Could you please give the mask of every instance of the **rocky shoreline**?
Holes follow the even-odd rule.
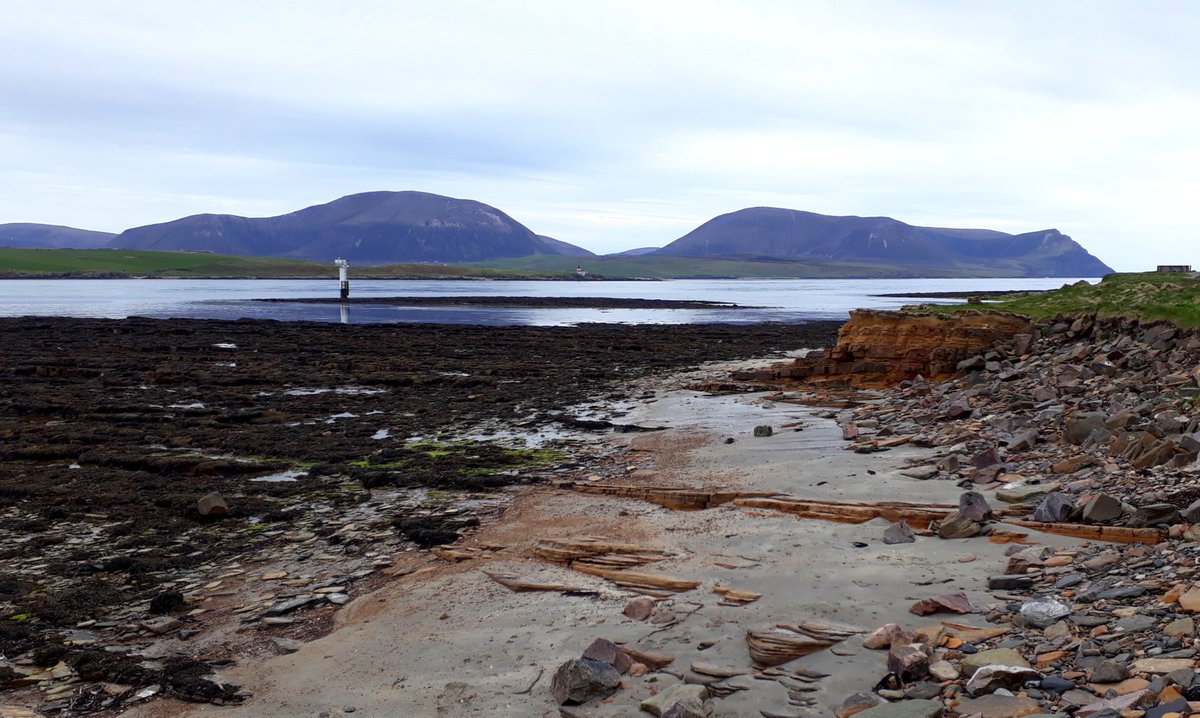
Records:
[[[838,710],[838,716],[963,715],[996,718],[1047,714],[1083,716],[1178,716],[1200,711],[1195,614],[1200,611],[1200,484],[1200,416],[1195,409],[1200,392],[1200,334],[1169,325],[1084,316],[1039,322],[956,362],[954,378],[937,383],[912,375],[896,388],[874,391],[869,401],[841,415],[848,451],[871,452],[901,442],[931,449],[929,458],[906,472],[919,480],[952,480],[972,492],[990,492],[993,503],[1051,530],[1087,537],[1093,528],[1119,543],[1093,543],[1057,550],[998,526],[988,506],[951,513],[925,534],[950,539],[989,535],[1012,543],[1008,561],[987,583],[995,602],[981,607],[941,606],[938,611],[981,613],[994,627],[965,638],[948,626],[886,625],[866,639],[872,647],[888,650],[888,671],[875,692],[850,697]],[[851,349],[840,346],[815,356],[818,366]],[[896,541],[915,540],[901,525],[892,527]],[[786,366],[774,371],[775,379],[797,371]],[[848,384],[849,371],[833,381]]]
[[[0,710],[65,715],[113,715],[124,706],[156,695],[220,703],[240,700],[238,688],[213,679],[213,669],[250,656],[284,652],[331,630],[339,606],[408,571],[395,557],[452,541],[503,504],[507,487],[542,481],[587,464],[591,450],[574,439],[579,429],[637,430],[622,423],[619,408],[628,380],[710,359],[778,352],[830,342],[835,323],[803,325],[643,327],[499,328],[422,325],[401,326],[189,320],[101,320],[22,318],[0,320],[0,604]],[[573,408],[598,399],[585,415]]]
[[[785,364],[715,376],[697,385],[721,392],[771,389],[763,405],[824,404],[818,415],[837,419],[848,455],[870,457],[892,450],[907,458],[898,475],[913,497],[939,486],[963,493],[957,507],[916,500],[815,499],[778,480],[759,486],[661,479],[663,452],[657,470],[594,443],[552,444],[555,455],[451,446],[469,427],[580,430],[648,431],[625,450],[648,451],[658,426],[626,413],[625,399],[660,400],[653,391],[630,395],[631,379],[717,355],[736,357],[814,340],[771,328],[699,327],[660,350],[663,328],[520,333],[521,355],[501,332],[437,327],[423,340],[450,347],[443,373],[477,337],[491,337],[478,361],[523,357],[499,377],[521,376],[521,391],[473,414],[495,384],[459,386],[457,373],[431,383],[385,383],[385,369],[366,358],[415,343],[394,330],[244,322],[24,322],[31,351],[4,350],[4,496],[1,598],[11,615],[1,625],[7,702],[61,714],[107,714],[156,694],[209,702],[238,701],[239,690],[210,676],[226,661],[290,653],[329,631],[342,604],[398,581],[419,592],[429,545],[462,587],[475,566],[505,591],[579,595],[623,593],[624,623],[606,632],[603,601],[589,610],[599,640],[578,644],[579,658],[542,666],[524,694],[529,714],[545,714],[551,699],[566,716],[622,716],[622,691],[654,697],[641,710],[675,717],[744,715],[747,705],[762,716],[973,717],[1057,716],[1159,718],[1200,712],[1195,614],[1200,612],[1200,414],[1200,334],[1165,324],[1078,316],[1033,323],[971,315],[965,334],[940,321],[872,311],[843,327],[837,346]],[[558,538],[532,544],[452,542],[482,519],[499,536],[517,519],[503,512],[505,486],[549,480],[542,501],[581,495],[632,533],[630,519],[654,504],[672,507],[671,532],[716,523],[717,541],[751,530],[751,523],[791,516],[828,526],[888,517],[875,536],[852,547],[887,546],[886,556],[925,555],[943,543],[988,571],[956,592],[925,571],[908,620],[844,627],[817,617],[745,631],[739,660],[730,635],[717,642],[676,635],[676,650],[713,652],[680,667],[666,653],[624,640],[642,624],[677,631],[700,609],[714,633],[726,622],[706,600],[685,598],[702,582],[636,568],[674,555],[636,543]],[[721,603],[749,617],[779,604],[745,554],[704,555],[694,543],[687,565],[747,570],[740,586],[714,584]],[[828,696],[825,653],[877,669],[858,691]],[[380,453],[377,423],[402,434],[427,425],[446,426],[438,440],[407,453]],[[593,581],[530,580],[508,572],[534,557],[600,577]],[[780,451],[780,431],[803,431],[799,420],[754,426],[748,456]],[[302,388],[246,419],[231,393],[253,396],[266,386]],[[85,486],[97,496],[125,471],[131,486],[101,509],[60,489]],[[560,363],[599,343],[607,348],[563,367],[527,356],[557,338]],[[237,381],[196,380],[196,369],[229,361],[249,370]],[[310,451],[321,455],[300,481],[245,481],[284,473]],[[352,345],[329,359],[323,346],[296,362],[291,348],[319,339]],[[186,479],[187,492],[129,500],[172,476]],[[354,431],[332,431],[338,413],[365,416],[386,416]],[[134,467],[92,450],[110,442],[143,459]],[[256,431],[287,458],[236,445]],[[872,494],[872,469],[845,487],[857,496]],[[530,387],[564,387],[571,389],[529,405]],[[131,363],[160,355],[152,381]],[[136,405],[128,397],[152,386],[165,395]],[[348,371],[373,379],[346,386],[330,378]],[[98,471],[87,484],[63,484],[86,467]],[[222,447],[221,456],[196,455],[195,443]],[[787,707],[770,705],[779,684],[787,688]],[[430,488],[457,493],[450,501],[430,501]],[[81,348],[70,361],[54,357],[74,341]],[[143,523],[153,504],[170,522]],[[600,395],[591,412],[563,412]],[[202,509],[205,490],[222,494],[219,502]],[[421,413],[410,402],[423,391],[429,403]],[[97,354],[81,350],[111,333]],[[445,407],[465,390],[475,398]],[[429,356],[423,344],[404,359]],[[440,473],[446,463],[472,471]],[[402,478],[423,471],[421,486]]]

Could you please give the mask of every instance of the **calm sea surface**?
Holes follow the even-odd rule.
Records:
[[[734,302],[745,309],[572,309],[465,307],[350,306],[254,302],[259,298],[337,297],[335,280],[0,280],[0,316],[55,316],[117,318],[133,316],[235,319],[244,318],[362,323],[428,322],[504,325],[567,325],[588,322],[629,323],[744,323],[817,319],[845,319],[852,308],[893,308],[926,300],[879,297],[874,295],[904,292],[947,292],[1057,288],[1076,279],[744,280],[680,280],[640,282],[351,280],[353,298],[417,296],[472,296],[611,297]]]

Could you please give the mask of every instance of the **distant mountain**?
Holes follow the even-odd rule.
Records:
[[[995,230],[916,227],[888,217],[836,217],[789,209],[757,207],[718,216],[653,254],[671,256],[856,262],[903,267],[920,267],[927,270],[977,268],[1015,270],[1026,276],[1101,276],[1114,271],[1056,228],[1012,236]]]
[[[103,247],[117,235],[111,233],[101,232],[54,225],[25,223],[0,224],[0,247],[19,248],[64,248],[87,249]]]
[[[661,247],[643,247],[641,248],[635,248],[611,254],[604,256],[639,256],[656,253]]]
[[[359,193],[276,217],[259,218],[206,214],[126,230],[109,242],[112,247],[155,250],[203,250],[229,254],[291,257],[328,261],[340,256],[361,264],[416,262],[455,263],[544,254],[592,254],[581,248],[537,235],[498,209],[478,202],[419,192],[380,192]]]
[[[570,256],[596,256],[594,253],[584,248],[543,235],[536,235],[546,246],[548,251],[542,252],[545,254],[554,254]]]

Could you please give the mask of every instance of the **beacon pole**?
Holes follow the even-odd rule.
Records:
[[[336,258],[335,263],[339,270],[340,298],[344,300],[349,298],[348,262],[348,260],[341,258]]]
[[[349,297],[348,260],[341,258],[336,258],[335,263],[339,271],[340,299],[344,301],[340,305],[340,322],[344,324],[349,324],[349,311],[348,306],[345,302]]]

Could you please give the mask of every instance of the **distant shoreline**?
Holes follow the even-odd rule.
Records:
[[[506,296],[414,296],[410,297],[354,297],[346,299],[333,298],[259,298],[252,301],[278,303],[377,305],[400,306],[476,306],[542,308],[600,308],[623,309],[726,309],[735,310],[764,308],[727,302],[691,300],[646,299],[642,298]]]

